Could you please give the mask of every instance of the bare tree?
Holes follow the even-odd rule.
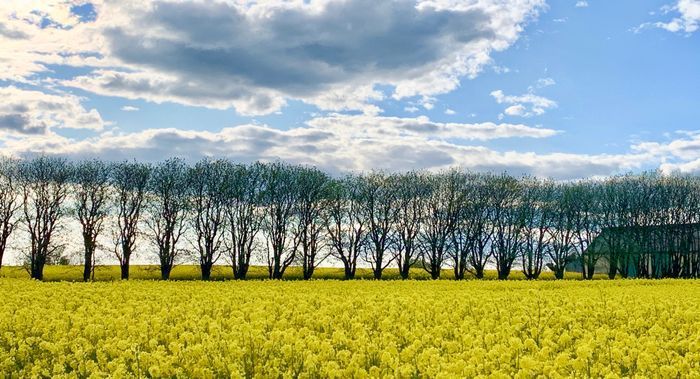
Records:
[[[697,260],[697,252],[693,253],[692,244],[692,227],[688,232],[686,228],[675,228],[671,225],[692,225],[698,222],[698,215],[700,215],[700,181],[696,176],[673,175],[664,178],[661,185],[665,187],[666,217],[663,223],[670,226],[665,245],[668,247],[668,255],[665,267],[665,276],[674,278],[683,277],[687,278],[696,276],[691,268]],[[624,278],[624,266],[621,264],[621,272]]]
[[[429,191],[425,200],[426,212],[420,236],[421,245],[421,262],[424,269],[430,274],[432,279],[436,279],[440,277],[444,261],[448,258],[448,249],[450,249],[451,237],[459,219],[459,207],[462,202],[463,190],[463,176],[456,169],[443,174],[431,176],[429,180]]]
[[[363,201],[361,208],[362,215],[365,219],[369,243],[362,252],[364,260],[370,264],[375,279],[381,279],[383,271],[392,263],[393,259],[389,250],[392,246],[393,234],[393,226],[397,217],[398,209],[396,205],[397,199],[395,177],[375,172],[362,177],[358,182],[362,192],[361,197]]]
[[[349,176],[341,180],[332,180],[329,186],[327,208],[324,214],[326,219],[325,223],[332,256],[343,263],[345,280],[354,279],[356,273],[358,258],[366,242],[366,225],[359,208],[363,203],[361,192],[357,183],[359,177]]]
[[[418,239],[421,223],[424,217],[425,211],[424,207],[430,191],[430,183],[427,176],[414,171],[397,176],[396,190],[397,189],[396,202],[397,212],[394,222],[394,228],[396,232],[395,242],[396,246],[394,259],[397,263],[400,275],[403,280],[409,278],[410,268],[419,260],[419,252]]]
[[[135,249],[135,245],[140,233],[141,214],[143,209],[147,187],[152,166],[143,163],[133,162],[122,162],[112,165],[112,184],[115,194],[117,217],[117,230],[114,237],[115,246],[114,253],[119,261],[122,281],[129,279],[130,261]]]
[[[520,254],[522,272],[528,280],[537,279],[543,270],[545,259],[552,246],[552,234],[550,233],[554,209],[554,184],[549,181],[541,181],[531,178],[527,178],[523,181],[523,187],[520,205],[524,224],[522,250]]]
[[[59,229],[61,219],[66,215],[66,208],[64,202],[69,193],[72,167],[65,159],[53,157],[43,156],[20,162],[20,184],[22,191],[24,221],[30,236],[30,248],[27,256],[30,266],[30,276],[34,279],[43,280],[43,267],[60,253],[62,246],[54,242],[54,235]]]
[[[258,162],[250,166],[238,165],[228,165],[226,177],[227,182],[226,187],[228,192],[226,203],[226,216],[228,220],[228,237],[226,241],[226,249],[229,261],[231,265],[235,279],[245,279],[250,266],[258,234],[261,230],[264,214],[262,207],[262,198],[264,166]]]
[[[303,278],[307,280],[311,278],[315,270],[330,254],[322,254],[324,242],[322,238],[322,233],[326,228],[324,224],[323,212],[328,198],[329,178],[326,174],[315,168],[300,168],[296,174],[296,190],[298,194],[294,214],[295,224],[292,231],[294,248],[302,266]]]
[[[0,158],[0,268],[2,268],[3,257],[8,245],[9,239],[16,227],[19,221],[17,214],[23,204],[18,200],[19,194],[17,182],[18,178],[18,163],[14,160],[6,158]]]
[[[227,163],[222,160],[206,160],[199,162],[189,169],[188,176],[189,190],[188,197],[190,202],[189,207],[192,213],[192,224],[196,237],[195,247],[198,253],[202,280],[210,280],[213,266],[223,254],[223,243],[225,235],[227,193]]]
[[[148,182],[148,195],[146,203],[146,209],[148,216],[145,223],[150,231],[150,236],[156,248],[160,266],[162,280],[168,280],[176,261],[183,254],[183,249],[178,247],[179,242],[186,230],[186,219],[188,208],[188,187],[187,165],[180,159],[170,159],[157,165],[153,169]]]
[[[296,205],[300,195],[298,190],[297,179],[297,168],[280,163],[273,163],[266,166],[264,177],[265,181],[265,188],[263,198],[263,203],[266,210],[266,215],[263,226],[267,239],[267,262],[269,279],[282,279],[285,271],[295,260],[296,248],[290,246],[292,222]]]
[[[103,230],[104,222],[108,215],[110,188],[110,167],[102,161],[96,160],[80,162],[75,168],[75,213],[80,224],[84,251],[83,257],[84,261],[83,268],[83,280],[88,281],[94,277],[94,270],[99,236]]]
[[[547,250],[548,264],[549,268],[553,271],[556,279],[563,279],[567,265],[576,259],[575,249],[576,233],[573,222],[574,218],[572,213],[577,200],[569,185],[561,184],[555,187],[555,191],[554,210],[552,216],[552,223],[550,231],[551,239],[551,249]]]
[[[599,218],[597,215],[598,206],[596,203],[598,199],[598,184],[591,182],[585,182],[581,181],[573,184],[571,188],[571,194],[576,200],[572,206],[571,219],[572,224],[576,233],[576,243],[577,255],[582,268],[582,275],[584,279],[592,279],[595,272],[595,267],[600,258],[603,254],[598,250],[588,248],[600,232]]]
[[[455,279],[463,279],[467,271],[478,279],[482,279],[487,266],[492,256],[490,245],[493,232],[493,209],[490,205],[492,193],[492,182],[490,175],[476,174],[470,174],[464,179],[468,182],[463,190],[462,203],[458,212],[457,223],[452,233],[453,256]]]
[[[491,244],[492,253],[494,257],[499,280],[504,280],[508,278],[514,262],[518,257],[521,250],[524,224],[521,202],[522,185],[518,180],[504,174],[499,176],[492,177],[493,183],[492,203],[494,220],[494,231]]]

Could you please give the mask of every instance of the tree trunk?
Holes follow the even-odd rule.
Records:
[[[382,272],[381,263],[374,267],[373,266],[373,271],[374,279],[377,280],[381,280],[382,278]]]
[[[355,270],[350,267],[349,265],[345,265],[344,270],[344,276],[345,280],[351,280],[355,278]]]
[[[234,269],[234,279],[239,280],[243,280],[246,278],[249,267],[249,265],[240,263],[237,268],[238,269]]]
[[[83,280],[84,282],[88,282],[90,280],[92,271],[93,252],[90,246],[88,246],[86,241],[86,245],[84,255],[84,261]]]
[[[303,275],[303,279],[306,280],[310,280],[312,276],[314,271],[314,267],[308,267],[304,269]]]
[[[407,263],[403,263],[399,268],[399,272],[402,279],[405,280],[409,278],[410,269],[410,265]]]
[[[612,258],[612,253],[609,259],[608,279],[614,279],[616,275],[618,270],[617,259],[613,257]]]
[[[510,267],[503,267],[498,273],[498,280],[507,280],[509,276],[510,272]]]
[[[90,279],[92,270],[92,266],[91,261],[87,254],[86,254],[85,258],[86,260],[84,265],[83,276],[83,281],[87,283]]]
[[[555,279],[556,279],[560,280],[564,278],[564,275],[565,271],[564,267],[555,267],[554,272]]]
[[[124,280],[128,280],[130,275],[129,272],[130,268],[129,261],[127,258],[120,266],[121,270],[121,279]]]
[[[484,277],[484,267],[478,266],[480,267],[475,267],[475,275],[476,279],[483,279]]]
[[[43,281],[43,271],[45,263],[44,263],[42,259],[37,259],[35,263],[34,261],[31,266],[31,270],[30,275],[32,279]]]
[[[200,265],[201,269],[201,274],[202,280],[207,281],[209,281],[211,277],[212,268],[213,264],[209,263],[205,263]]]
[[[160,268],[161,270],[161,279],[164,280],[169,280],[171,275],[172,267],[170,264],[162,264]]]

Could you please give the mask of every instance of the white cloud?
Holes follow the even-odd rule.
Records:
[[[662,14],[667,14],[673,12],[675,12],[679,15],[667,22],[659,22],[645,23],[631,30],[638,32],[646,28],[653,27],[664,29],[670,32],[677,33],[684,33],[689,34],[697,31],[700,26],[700,0],[679,0],[674,6],[670,7],[666,6],[661,8]]]
[[[457,112],[452,109],[447,108],[444,112],[447,115],[455,115]]]
[[[121,107],[123,108],[120,109],[125,112],[135,112],[141,110],[137,107],[133,106],[127,106],[129,105]]]
[[[544,138],[556,135],[559,131],[550,129],[530,127],[522,124],[510,124],[478,123],[474,124],[454,123],[443,123],[435,122],[424,116],[413,118],[359,116],[337,115],[338,114],[313,119],[308,122],[309,126],[318,130],[331,132],[337,135],[344,135],[350,138],[359,140],[372,139],[392,139],[398,137],[418,137],[436,140],[458,139],[467,140],[487,140],[507,138]]]
[[[659,168],[665,172],[700,173],[700,131],[679,131],[675,133],[681,136],[664,143],[658,142],[641,142],[631,146],[634,152],[651,155],[664,161]]]
[[[580,0],[575,3],[575,7],[580,8],[588,7],[589,5],[590,4],[586,1],[584,0]]]
[[[417,107],[412,105],[404,108],[404,111],[411,113],[415,113],[419,111],[420,109]]]
[[[68,94],[49,94],[39,91],[22,89],[12,86],[7,87],[0,87],[0,96],[3,100],[0,104],[0,133],[8,133],[13,135],[36,134],[49,134],[53,128],[65,128],[101,130],[105,124],[98,111],[94,109],[86,110],[82,105],[79,97]]]
[[[0,24],[0,60],[6,68],[0,74],[0,80],[31,81],[38,73],[50,75],[49,64],[70,65],[94,68],[93,72],[61,83],[99,94],[222,109],[233,108],[245,116],[278,112],[289,100],[300,100],[330,111],[358,110],[368,114],[378,114],[382,110],[373,103],[385,96],[376,89],[381,85],[391,88],[393,98],[430,97],[455,90],[463,77],[473,77],[491,62],[490,53],[506,49],[517,40],[524,27],[545,5],[544,0],[480,0],[476,1],[428,0],[378,2],[371,0],[344,1],[336,0],[295,1],[272,0],[260,2],[246,0],[193,2],[174,0],[92,0],[98,16],[94,22],[83,22],[69,9],[85,0],[50,0],[39,2],[7,0],[0,4],[0,13],[5,21]]]
[[[97,157],[116,160],[131,159],[158,161],[170,156],[179,156],[193,161],[206,156],[226,157],[243,162],[280,159],[295,163],[311,164],[334,173],[352,170],[384,169],[388,170],[435,169],[457,166],[480,171],[508,171],[514,174],[524,173],[564,179],[616,173],[638,167],[651,154],[643,153],[612,155],[584,155],[559,153],[543,154],[509,151],[501,152],[484,147],[459,144],[454,139],[475,141],[515,137],[546,138],[558,133],[554,130],[528,127],[523,125],[482,123],[478,124],[436,123],[425,117],[409,118],[332,115],[313,119],[304,126],[281,131],[264,125],[240,125],[215,132],[173,129],[149,129],[134,133],[120,134],[109,132],[82,141],[56,136],[28,136],[21,141],[14,139],[5,140],[3,150],[18,155],[37,153],[59,154],[74,158]]]
[[[111,63],[100,57],[103,41],[94,23],[82,23],[78,17],[71,12],[71,6],[85,4],[85,0],[45,0],[39,1],[5,0],[0,3],[0,59],[3,68],[0,72],[0,80],[8,80],[18,82],[30,82],[37,73],[50,73],[49,65],[88,66],[97,67]]]
[[[553,78],[549,77],[545,77],[547,78],[542,78],[538,79],[535,86],[539,89],[539,88],[543,88],[555,85],[557,83],[556,82]]]
[[[489,94],[500,104],[511,104],[505,109],[504,113],[509,116],[530,117],[542,115],[549,109],[557,107],[557,103],[554,101],[547,98],[530,93],[517,96],[509,95],[505,95],[502,90],[495,90]]]
[[[505,114],[510,116],[529,117],[532,115],[528,112],[526,107],[521,104],[518,104],[507,107],[504,111]]]

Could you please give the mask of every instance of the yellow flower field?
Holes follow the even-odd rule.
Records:
[[[427,281],[197,282],[168,282],[42,283],[18,279],[0,279],[0,376],[17,377],[367,377],[571,377],[700,377],[700,281],[563,281],[557,282]]]

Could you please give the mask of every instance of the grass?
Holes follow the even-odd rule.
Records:
[[[73,265],[67,266],[46,266],[44,273],[44,281],[82,281],[82,266]],[[158,265],[133,265],[130,269],[130,278],[134,280],[160,280],[160,274]],[[200,271],[198,265],[181,265],[174,268],[171,275],[171,281],[200,280]],[[97,267],[95,271],[95,281],[112,281],[119,280],[120,276],[119,266],[113,265]],[[313,279],[343,279],[343,268],[322,267],[317,269],[314,274]],[[28,272],[22,266],[8,266],[0,269],[0,277],[11,278],[29,278]],[[231,267],[221,265],[213,267],[212,280],[233,280]],[[248,280],[261,280],[268,279],[267,266],[252,266],[248,274]],[[284,280],[302,280],[302,272],[300,267],[289,267],[284,276]],[[430,280],[430,275],[418,267],[411,270],[410,279],[419,280]],[[358,268],[356,279],[373,280],[372,270],[368,268]],[[383,279],[390,280],[397,280],[401,278],[396,268],[388,268],[384,271]],[[524,274],[515,269],[510,276],[510,280],[525,280]],[[495,280],[497,275],[495,270],[485,272],[485,280]],[[543,272],[539,280],[555,280],[552,272]],[[581,279],[580,273],[566,273],[565,279],[573,280]],[[442,275],[442,279],[454,279],[453,272],[447,268]],[[607,279],[607,274],[597,274],[595,279]],[[472,275],[467,279],[475,279]]]

